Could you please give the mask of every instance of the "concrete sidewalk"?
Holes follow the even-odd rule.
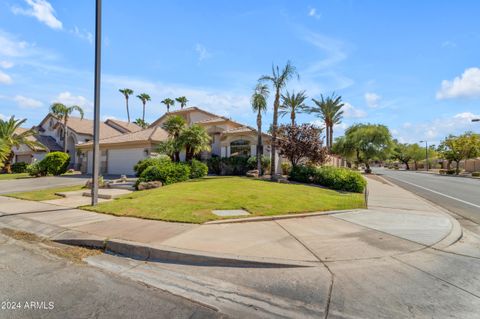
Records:
[[[102,247],[114,252],[146,259],[172,259],[190,262],[246,262],[297,265],[301,266],[328,261],[355,260],[391,256],[419,250],[431,246],[445,247],[456,241],[461,235],[461,228],[456,220],[422,199],[376,176],[370,176],[369,181],[369,209],[343,212],[330,215],[252,222],[200,225],[156,221],[126,217],[117,217],[50,204],[0,197],[0,225],[32,232],[58,241]]]

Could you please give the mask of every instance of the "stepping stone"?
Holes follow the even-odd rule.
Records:
[[[250,213],[244,210],[240,209],[238,210],[212,210],[212,213],[218,216],[226,217],[227,216],[245,216],[250,215]]]

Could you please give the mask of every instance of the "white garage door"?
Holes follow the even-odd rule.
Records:
[[[145,153],[143,148],[139,148],[135,149],[112,149],[108,150],[108,174],[119,174],[134,175],[133,166],[140,160],[145,159]]]

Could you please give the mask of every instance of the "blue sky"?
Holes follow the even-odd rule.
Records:
[[[343,123],[336,128],[335,135],[340,135],[347,126],[357,122],[383,123],[389,126],[394,136],[402,141],[415,142],[426,139],[436,143],[448,134],[480,129],[478,123],[470,123],[471,118],[480,116],[480,29],[478,25],[479,1],[339,1],[153,1],[103,0],[102,117],[126,118],[123,98],[117,89],[128,87],[139,93],[146,92],[153,98],[147,105],[147,120],[151,122],[166,111],[160,101],[167,97],[187,96],[189,103],[232,118],[250,125],[255,125],[255,118],[250,109],[249,98],[259,76],[270,72],[272,63],[282,66],[290,59],[297,68],[301,79],[289,82],[288,90],[306,90],[309,97],[317,98],[322,94],[328,95],[335,91],[347,103]],[[93,61],[94,1],[0,0],[0,117],[13,116],[28,119],[28,125],[35,125],[45,116],[51,103],[56,101],[83,106],[91,119],[93,106]],[[134,119],[141,116],[141,102],[135,98],[130,101]],[[310,122],[317,120],[312,115],[299,115],[299,121]],[[265,115],[265,128],[271,120],[271,111]]]

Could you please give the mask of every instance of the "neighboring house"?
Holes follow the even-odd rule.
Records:
[[[13,163],[24,162],[29,164],[37,160],[42,160],[48,152],[57,151],[63,151],[62,147],[56,143],[55,139],[49,136],[36,135],[28,138],[30,141],[39,143],[39,145],[32,148],[25,145],[21,145],[13,148],[14,156]],[[15,131],[20,134],[28,130],[24,128],[19,128]]]
[[[49,151],[64,151],[64,133],[62,123],[55,118],[52,114],[48,114],[35,129],[39,132],[34,138],[44,146],[44,148],[31,149],[24,145],[14,149],[15,158],[15,162],[22,162],[31,163],[33,159],[41,160]],[[70,167],[78,169],[81,161],[76,152],[76,145],[88,142],[93,139],[93,120],[83,119],[76,117],[69,117],[67,125],[68,126],[67,137],[67,153],[71,156]],[[100,122],[100,139],[103,139],[128,133],[135,131],[141,130],[141,128],[135,124],[116,120],[108,120],[104,123]]]
[[[223,157],[240,156],[256,156],[257,132],[254,128],[242,124],[225,117],[208,112],[197,107],[189,107],[187,108],[166,113],[150,125],[147,129],[118,136],[100,140],[101,160],[101,174],[121,174],[134,175],[133,167],[139,160],[149,157],[159,143],[168,139],[168,133],[161,128],[168,116],[175,115],[183,116],[188,125],[196,124],[203,125],[211,137],[211,151],[202,153],[201,157],[205,159],[215,156]],[[77,144],[77,148],[82,158],[82,172],[92,173],[92,141],[81,144]],[[270,135],[263,133],[264,155],[270,157]],[[276,171],[281,173],[280,156],[277,156]],[[186,157],[183,151],[180,155],[181,161]]]

